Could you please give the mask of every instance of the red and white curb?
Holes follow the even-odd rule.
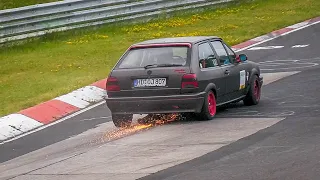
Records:
[[[20,112],[8,115],[0,118],[0,142],[4,141],[45,125],[52,123],[68,115],[80,110],[88,107],[103,100],[106,95],[105,85],[107,80],[105,79],[89,85],[53,99],[35,106],[22,110]]]
[[[20,112],[8,115],[0,118],[0,143],[18,136],[40,127],[46,125],[53,123],[66,116],[89,107],[102,101],[106,95],[106,91],[105,87],[106,83],[106,78],[90,85],[76,90],[70,93],[61,96],[27,109],[21,110]],[[304,28],[309,26],[320,22],[320,16],[312,19],[293,25],[287,27],[279,30],[274,31],[266,35],[261,36],[247,41],[239,44],[232,47],[236,52],[241,51],[262,43]]]

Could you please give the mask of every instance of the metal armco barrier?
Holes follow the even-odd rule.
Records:
[[[78,28],[98,25],[102,24],[127,20],[133,20],[141,18],[151,17],[166,12],[166,13],[184,9],[199,8],[206,6],[219,4],[229,2],[234,0],[71,0],[67,1],[63,1],[36,5],[19,8],[4,10],[0,11],[0,43],[43,35],[48,33]]]

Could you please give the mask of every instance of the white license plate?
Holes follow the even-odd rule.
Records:
[[[166,78],[152,78],[150,79],[138,79],[134,80],[134,87],[161,87],[166,86]]]

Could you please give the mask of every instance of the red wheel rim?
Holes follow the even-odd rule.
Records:
[[[216,102],[214,94],[211,92],[208,94],[208,109],[211,116],[214,116],[216,113]]]
[[[257,101],[260,99],[260,88],[258,80],[256,80],[254,84],[254,95]]]

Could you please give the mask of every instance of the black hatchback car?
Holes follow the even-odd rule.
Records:
[[[243,100],[245,105],[257,105],[260,99],[261,87],[263,82],[258,65],[255,63],[247,61],[247,56],[243,54],[237,55],[221,38],[212,36],[199,36],[195,37],[164,38],[151,40],[132,45],[123,55],[112,70],[108,78],[106,86],[108,96],[105,101],[112,113],[112,118],[116,127],[125,127],[131,125],[133,114],[158,114],[181,113],[195,113],[201,116],[201,120],[210,120],[215,116],[217,107],[226,104]]]

